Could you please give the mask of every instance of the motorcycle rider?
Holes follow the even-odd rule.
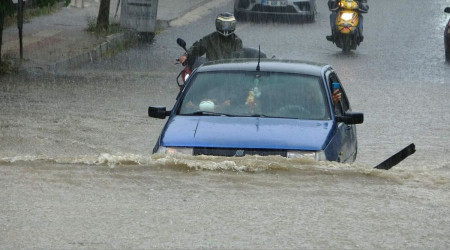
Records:
[[[339,0],[328,0],[328,5],[330,12],[331,10],[330,19],[330,23],[332,34],[328,36],[325,38],[329,41],[334,41],[335,35],[334,37],[335,29],[335,23],[337,15],[338,5]],[[364,38],[363,33],[363,17],[360,13],[367,13],[369,9],[369,7],[367,3],[367,0],[354,0],[358,3],[359,9],[359,13],[360,11],[359,18],[358,29],[360,33],[360,42],[362,42]]]
[[[224,59],[232,58],[233,52],[239,51],[243,49],[242,40],[234,33],[236,26],[236,20],[232,13],[225,12],[218,15],[215,21],[216,31],[209,34],[205,36],[201,39],[193,44],[184,55],[180,56],[178,60],[182,63],[186,60],[188,56],[198,57],[204,55],[206,52],[206,61]]]

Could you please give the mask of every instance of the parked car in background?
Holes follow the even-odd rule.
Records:
[[[323,160],[343,162],[354,162],[357,154],[357,140],[355,124],[363,123],[363,113],[352,112],[349,101],[336,73],[331,66],[300,61],[269,59],[235,59],[204,63],[194,71],[183,87],[172,110],[167,111],[165,107],[149,107],[149,116],[163,119],[170,116],[161,133],[152,153],[227,156],[262,155],[276,155],[292,158],[308,158],[314,160]],[[332,87],[339,88],[342,94],[342,99],[337,105],[333,105],[331,97]]]
[[[316,14],[316,5],[315,0],[235,0],[234,7],[234,14],[237,20],[263,20],[269,18],[273,18],[284,21],[294,21],[303,20],[313,22]]]
[[[446,26],[444,34],[444,40],[445,52],[446,60],[449,61],[450,61],[450,18]],[[447,13],[450,13],[450,7],[446,7],[444,11]]]

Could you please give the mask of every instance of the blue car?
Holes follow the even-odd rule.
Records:
[[[194,71],[178,95],[176,103],[170,111],[163,107],[149,107],[149,117],[164,119],[169,116],[168,120],[164,127],[154,148],[152,153],[227,156],[261,155],[259,156],[276,155],[291,158],[305,158],[321,161],[353,162],[356,158],[357,150],[356,124],[363,123],[363,114],[351,111],[349,101],[336,73],[331,66],[299,61],[271,59],[236,59],[210,62],[204,64]],[[341,100],[335,106],[331,98],[333,88],[338,88],[342,95]]]

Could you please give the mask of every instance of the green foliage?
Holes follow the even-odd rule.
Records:
[[[59,9],[57,5],[54,5],[54,6],[42,8],[35,8],[29,9],[25,8],[24,10],[23,17],[25,22],[30,20],[36,17],[44,15],[48,15],[58,10]],[[4,27],[8,27],[17,23],[17,12],[16,12],[5,18],[4,23]]]
[[[5,59],[0,62],[0,76],[3,75],[17,73],[19,70],[19,66],[17,62],[11,57],[9,55],[5,55],[3,59]]]
[[[91,32],[95,32],[96,30],[96,21],[97,21],[95,17],[91,16],[87,16],[86,19],[87,17],[87,26],[88,26],[86,30],[86,31]]]
[[[13,3],[12,0],[0,0],[0,14],[4,14],[2,15],[7,16],[14,14],[16,11],[16,7]],[[37,6],[41,8],[50,7],[57,3],[61,1],[62,0],[34,0],[34,2]],[[65,5],[67,6],[70,4],[71,0],[64,0]]]
[[[0,5],[0,15],[7,16],[11,15],[15,12],[15,8],[13,3],[12,0],[0,0],[1,4]]]
[[[53,5],[59,1],[56,0],[37,0],[34,2],[38,5],[37,6],[41,8],[53,6]]]

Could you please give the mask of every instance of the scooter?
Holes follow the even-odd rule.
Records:
[[[333,33],[334,39],[333,43],[335,43],[337,47],[342,48],[343,52],[348,52],[352,49],[355,50],[362,40],[361,32],[358,28],[359,20],[359,13],[367,13],[367,11],[360,8],[357,1],[351,0],[340,0],[336,9],[332,9],[332,11],[337,11],[337,16],[336,18],[334,31]]]
[[[179,73],[176,80],[180,90],[182,89],[185,83],[188,79],[189,77],[195,69],[206,61],[206,57],[193,57],[188,55],[187,58],[182,64],[184,66],[183,70]],[[177,44],[185,50],[187,55],[186,43],[183,39],[179,38],[177,40]],[[177,58],[177,63],[179,63],[178,60]],[[180,79],[181,77],[181,81],[180,83]]]

